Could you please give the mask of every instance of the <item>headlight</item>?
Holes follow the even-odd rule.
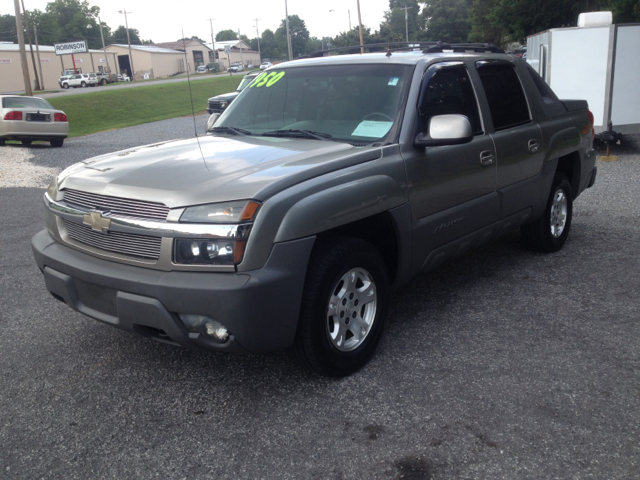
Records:
[[[53,177],[53,178],[47,189],[47,193],[49,197],[53,200],[57,200],[58,186],[58,177],[57,175]]]
[[[180,218],[180,223],[209,223],[232,224],[250,221],[254,218],[255,214],[258,210],[259,204],[252,201],[240,201],[233,202],[210,204],[192,207],[187,208]]]
[[[240,224],[234,228],[235,235],[221,238],[200,238],[176,239],[174,243],[174,258],[176,264],[199,265],[237,265],[242,261],[247,239],[256,213],[260,205],[256,202],[250,201],[241,201],[216,204],[210,204],[186,208],[180,219],[180,223],[219,224],[229,225]]]

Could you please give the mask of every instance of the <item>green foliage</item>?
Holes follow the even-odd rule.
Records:
[[[14,15],[4,14],[6,15],[0,15],[0,41],[14,41],[16,38],[16,23]]]
[[[236,32],[230,29],[226,29],[228,30],[223,30],[218,32],[215,37],[216,42],[217,41],[225,41],[238,40],[238,36]]]
[[[47,100],[56,108],[63,110],[68,115],[70,128],[69,137],[75,137],[112,129],[125,127],[182,116],[191,115],[192,111],[188,82],[169,84],[149,85],[125,89],[102,89],[91,93],[51,98]],[[196,113],[206,110],[208,98],[235,90],[239,82],[239,78],[225,75],[198,80],[191,81],[191,89],[193,97],[193,103]]]
[[[471,28],[468,16],[472,0],[435,0],[420,12],[426,26],[426,32],[422,35],[422,39],[434,41],[455,42],[463,42],[467,41]]]
[[[267,29],[263,31],[260,39],[261,55],[263,59],[278,60],[283,58],[287,54],[285,53],[283,54],[278,48],[276,37],[274,31]]]
[[[110,39],[109,43],[122,44],[128,44],[127,30],[124,26],[120,25],[113,33]],[[141,45],[142,42],[139,36],[139,31],[136,29],[129,28],[129,38],[132,45]]]
[[[309,37],[309,32],[304,21],[297,15],[289,15],[289,30],[291,41],[293,56],[295,58],[305,54]],[[288,49],[286,35],[286,21],[284,18],[281,22],[280,27],[276,30],[275,35],[278,48],[281,52],[285,52],[285,55],[288,56]]]

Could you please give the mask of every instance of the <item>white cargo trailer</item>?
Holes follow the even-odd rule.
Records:
[[[610,131],[619,134],[640,133],[640,24],[623,24],[611,25],[611,12],[594,12],[580,15],[577,27],[552,29],[527,37],[527,61],[534,68],[561,99],[586,99],[594,116],[594,129],[597,135],[605,132],[604,139]]]

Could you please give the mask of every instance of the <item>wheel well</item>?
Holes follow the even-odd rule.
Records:
[[[579,186],[580,176],[580,158],[578,152],[574,152],[558,159],[557,171],[565,174],[569,181],[574,199],[577,197],[580,185]]]
[[[385,212],[324,232],[318,236],[326,237],[335,235],[339,235],[357,238],[364,240],[370,243],[378,250],[384,261],[389,275],[389,280],[393,285],[398,267],[398,241],[392,219],[389,213]]]

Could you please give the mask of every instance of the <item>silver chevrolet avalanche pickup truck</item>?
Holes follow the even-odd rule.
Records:
[[[563,246],[570,231],[573,201],[596,180],[591,114],[584,100],[560,100],[525,62],[509,55],[484,51],[449,52],[436,46],[426,50],[312,58],[281,64],[259,75],[219,118],[211,117],[207,136],[134,148],[80,162],[55,177],[44,196],[47,227],[32,238],[33,253],[51,294],[77,311],[108,324],[170,344],[207,350],[257,352],[290,349],[304,365],[325,376],[345,376],[362,367],[372,357],[383,331],[390,293],[415,276],[517,227],[525,245],[536,251],[555,252]]]

